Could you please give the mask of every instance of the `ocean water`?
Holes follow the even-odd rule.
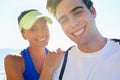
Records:
[[[0,49],[0,80],[6,80],[6,78],[4,66],[4,59],[6,55],[13,53],[17,53],[21,50],[17,49],[14,49],[4,48],[2,49]]]

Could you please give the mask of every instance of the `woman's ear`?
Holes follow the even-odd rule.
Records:
[[[21,32],[23,38],[26,40],[27,40],[27,39],[25,35],[24,31]]]
[[[94,6],[91,6],[90,10],[92,15],[94,16],[95,19],[96,17],[96,8],[95,10]]]

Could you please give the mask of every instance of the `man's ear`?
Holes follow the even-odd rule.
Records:
[[[95,19],[96,17],[96,8],[95,10],[94,6],[91,6],[90,10],[92,15],[94,16]]]

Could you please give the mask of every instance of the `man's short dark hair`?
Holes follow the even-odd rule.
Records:
[[[56,18],[56,9],[57,5],[63,0],[47,0],[47,6],[46,6],[49,12],[52,13]],[[83,0],[83,1],[89,10],[90,10],[91,6],[93,6],[93,2],[90,0]]]

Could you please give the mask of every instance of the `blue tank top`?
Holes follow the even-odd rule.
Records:
[[[25,65],[25,71],[23,73],[24,79],[27,80],[38,80],[40,76],[40,75],[36,70],[31,58],[30,54],[29,53],[28,49],[29,48],[25,49],[22,51],[22,55],[24,59]],[[46,48],[45,47],[46,53],[48,53],[48,49]]]

